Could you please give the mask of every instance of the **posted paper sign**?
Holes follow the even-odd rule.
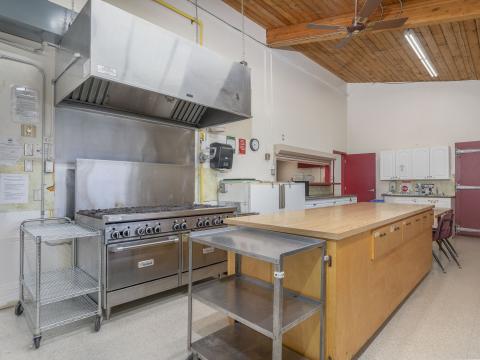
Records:
[[[12,139],[6,139],[0,138],[0,166],[15,166],[16,162],[20,159],[23,153],[23,146],[18,144],[17,142]]]
[[[0,174],[0,204],[21,204],[28,203],[29,180],[28,175],[24,174]]]

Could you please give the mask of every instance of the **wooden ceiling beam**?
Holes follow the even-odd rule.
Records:
[[[384,11],[383,20],[390,20],[399,17],[409,17],[403,28],[414,28],[428,26],[430,25],[469,20],[480,18],[480,0],[411,0],[404,3],[403,13],[401,13],[399,5],[390,5],[385,7]],[[267,42],[269,46],[277,48],[286,47],[302,44],[343,38],[346,33],[337,31],[308,29],[307,27],[308,23],[299,23],[299,24],[284,26],[276,28],[267,29]],[[347,26],[352,24],[352,13],[317,20],[313,23],[332,25],[342,25]],[[369,33],[373,33],[386,30],[378,30],[374,31],[370,30]]]

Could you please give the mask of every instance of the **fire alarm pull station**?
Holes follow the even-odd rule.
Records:
[[[210,167],[214,169],[231,169],[233,162],[233,156],[234,150],[232,146],[227,144],[221,143],[212,143],[210,146]]]

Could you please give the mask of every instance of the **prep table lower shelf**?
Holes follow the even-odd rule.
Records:
[[[273,286],[269,283],[246,276],[240,276],[232,275],[220,280],[215,280],[194,286],[192,294],[194,298],[222,312],[230,317],[271,338],[273,337]],[[312,315],[321,310],[322,306],[320,301],[313,300],[289,291],[285,289],[283,293],[283,319],[282,332],[285,332]]]
[[[239,323],[235,323],[212,334],[197,341],[192,344],[192,352],[203,360],[263,360],[272,358],[272,341],[267,337]],[[299,354],[283,346],[282,359],[289,360],[300,360],[307,359]]]

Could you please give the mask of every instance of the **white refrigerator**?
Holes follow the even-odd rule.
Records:
[[[222,182],[219,188],[218,197],[219,205],[230,205],[235,204],[241,213],[256,213],[265,214],[274,213],[280,211],[303,210],[305,207],[305,187],[303,183],[254,182]]]

